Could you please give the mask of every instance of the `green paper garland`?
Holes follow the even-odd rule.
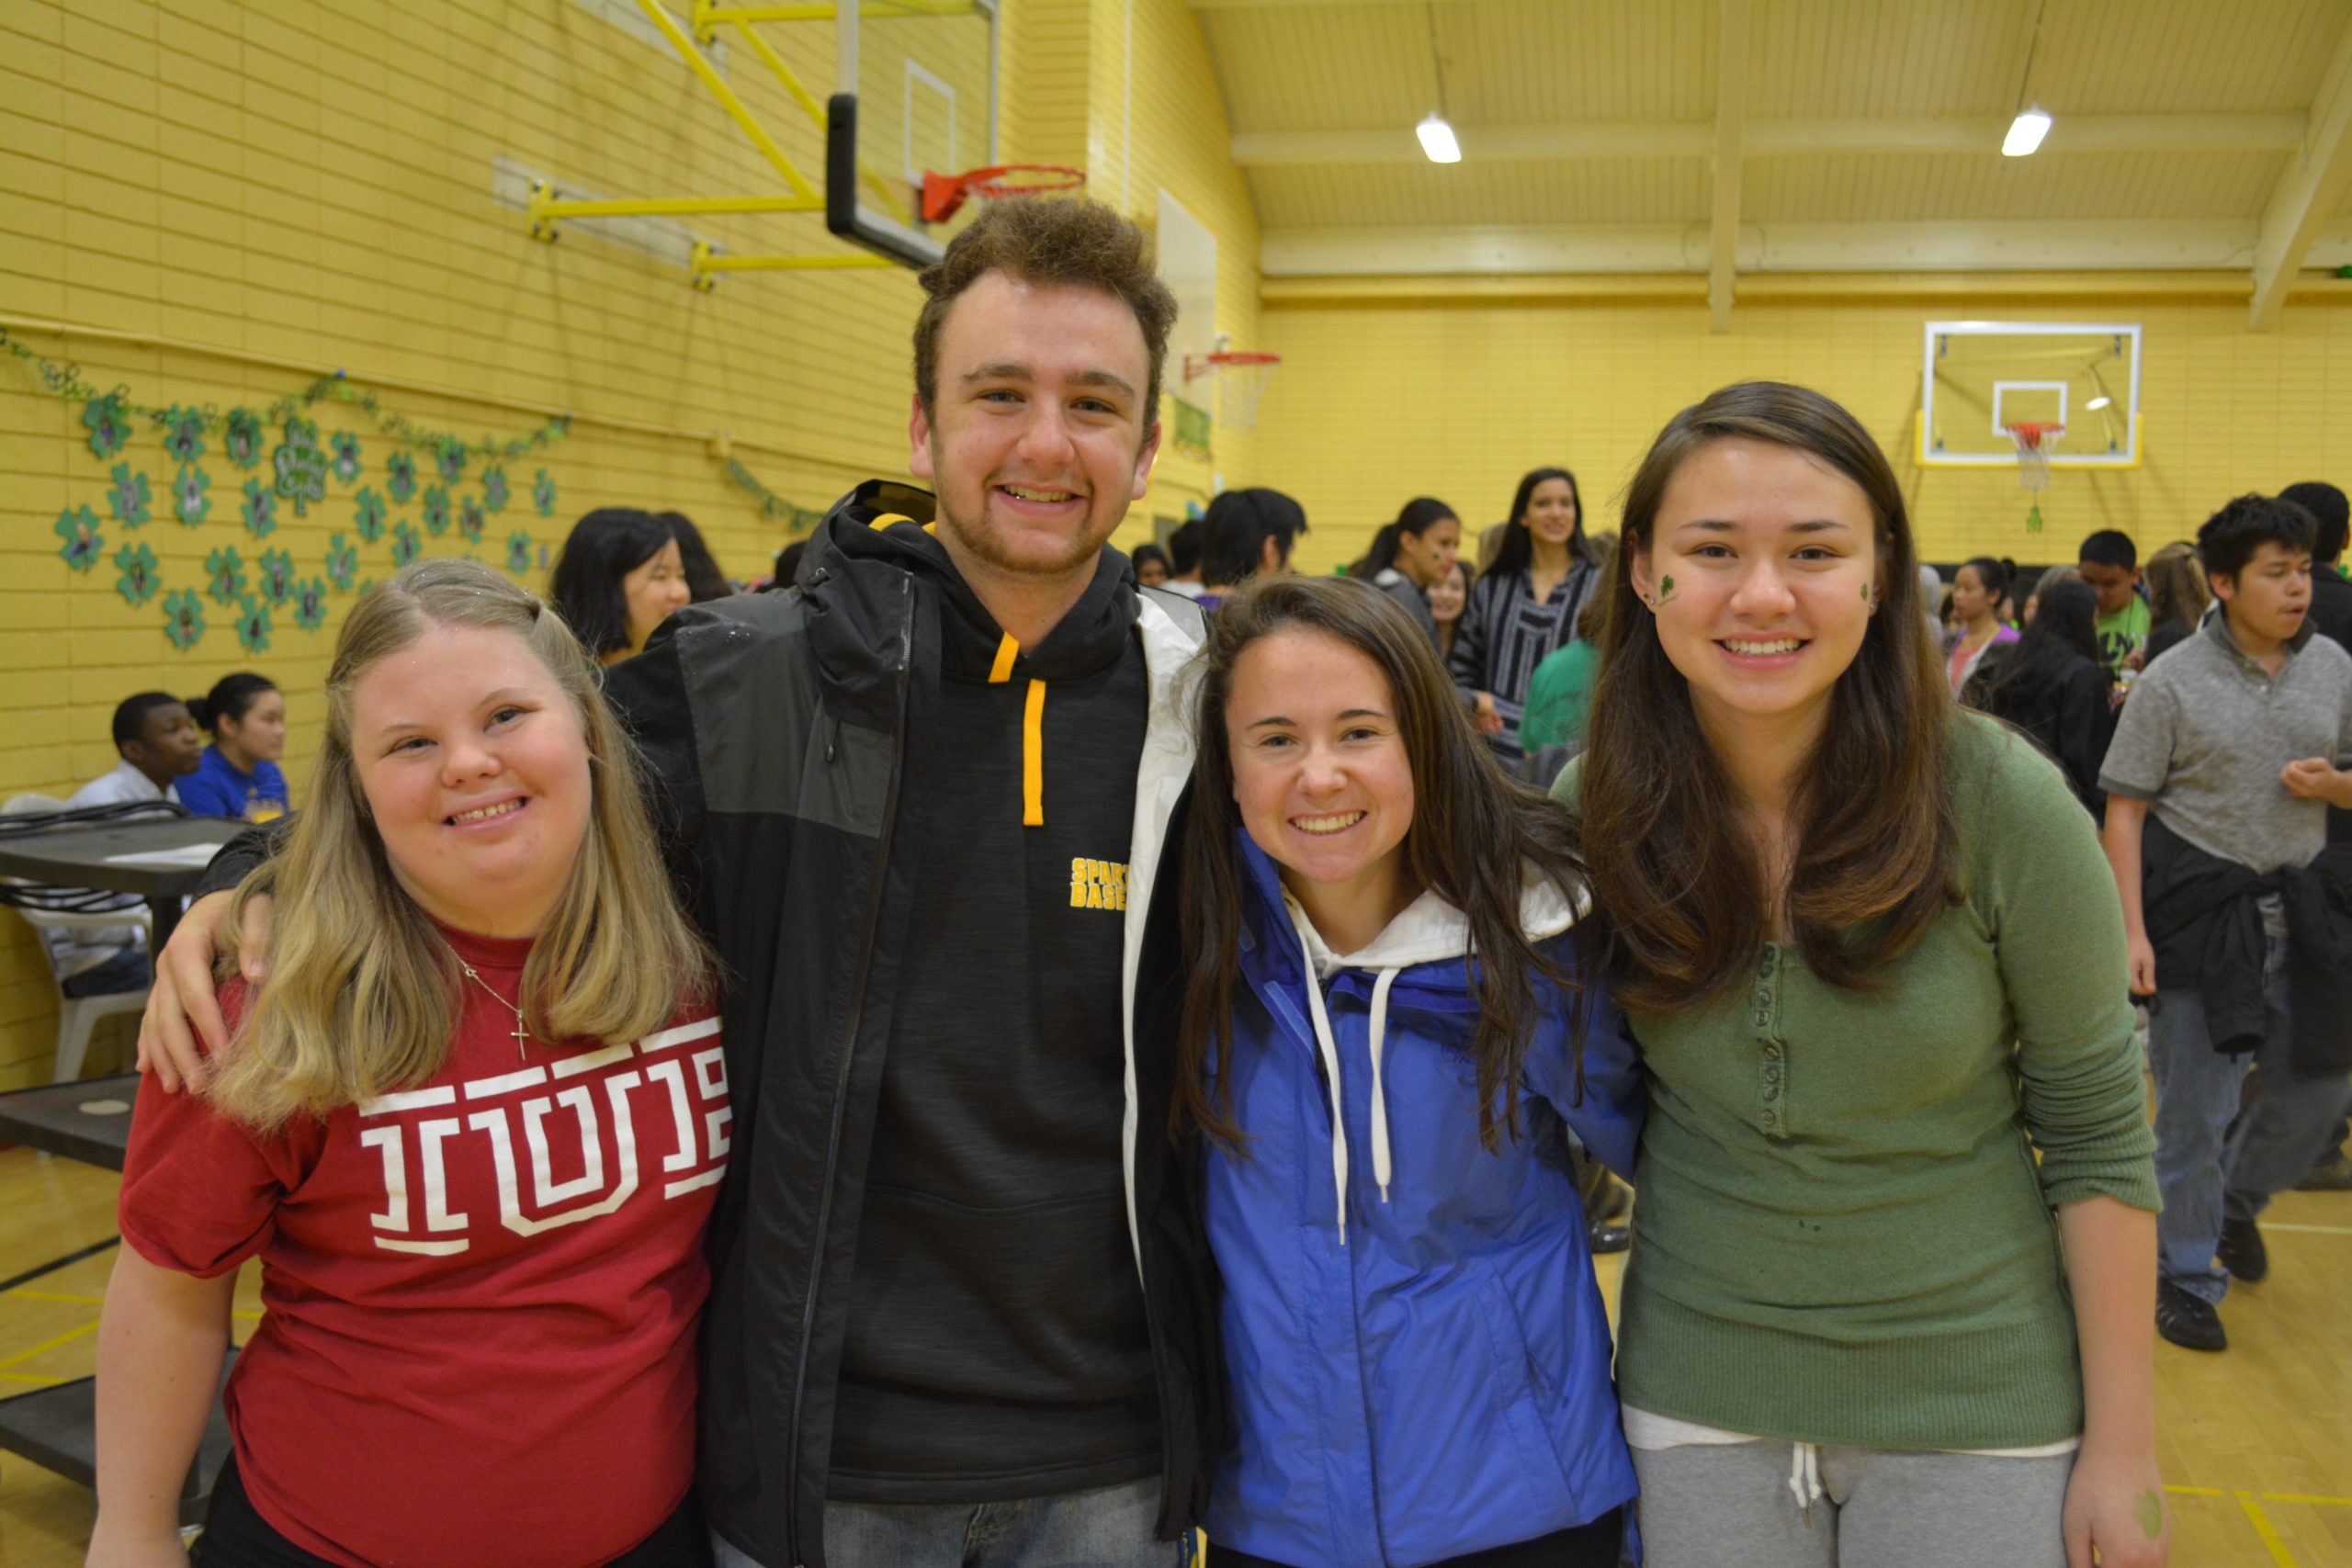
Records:
[[[786,521],[789,532],[796,534],[806,532],[822,521],[825,513],[798,506],[774,493],[736,458],[729,457],[723,463],[729,479],[753,499],[762,516],[766,519]]]

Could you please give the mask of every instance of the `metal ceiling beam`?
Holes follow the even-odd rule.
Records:
[[[2255,220],[2094,220],[1742,224],[1734,248],[1736,273],[1936,273],[2233,270],[2243,274],[2257,243]],[[1664,274],[1711,276],[1713,260],[1712,231],[1705,224],[1268,230],[1261,236],[1261,272],[1267,278],[1308,276],[1513,276]],[[2313,265],[2352,265],[2352,222],[2335,220],[2317,225],[2308,255]]]
[[[2289,115],[2137,115],[2060,118],[2044,144],[2044,153],[2154,152],[2297,152],[2304,145],[2305,116]],[[1628,120],[1454,126],[1467,162],[1532,161],[1585,158],[1695,158],[1707,156],[1715,147],[1715,127],[1708,122]],[[1745,125],[1744,156],[1996,152],[2008,121],[1993,118],[1754,119]],[[1246,167],[1338,164],[1411,164],[1424,160],[1408,122],[1392,126],[1314,131],[1235,133],[1229,149],[1235,162]]]
[[[2326,215],[2335,210],[2352,175],[2352,24],[2347,24],[2311,113],[2300,152],[2273,191],[2261,218],[2253,267],[2254,295],[2250,310],[2250,329],[2261,333],[2277,329],[2290,285],[2300,269]]]
[[[1718,335],[1729,332],[1733,300],[1744,162],[1742,147],[1746,118],[1750,0],[1719,0],[1718,79],[1713,144],[1709,284],[1711,330]]]

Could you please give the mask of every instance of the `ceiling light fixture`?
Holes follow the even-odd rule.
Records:
[[[2085,406],[2088,411],[2098,411],[2110,406],[2112,399],[2103,393],[2089,400]]]
[[[1442,55],[1439,45],[1435,5],[1428,6],[1427,17],[1437,96],[1437,109],[1416,126],[1416,134],[1426,155],[1432,163],[1446,164],[1460,163],[1461,153],[1458,139],[1446,116],[1446,96]]]
[[[2015,116],[2004,140],[2001,151],[2006,157],[2025,157],[2036,152],[2052,126],[2052,118],[2037,104],[2030,104],[2027,97],[2031,68],[2038,47],[2039,36],[2048,0],[2043,0],[2038,10],[2017,96]]]
[[[1432,113],[1417,125],[1416,133],[1422,148],[1430,161],[1439,164],[1453,164],[1461,161],[1461,152],[1456,136],[1449,122],[1441,115]]]

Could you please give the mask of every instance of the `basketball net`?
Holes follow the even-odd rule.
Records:
[[[1216,421],[1234,429],[1254,429],[1257,408],[1281,363],[1280,355],[1220,351],[1209,355],[1186,355],[1183,365],[1184,380],[1189,383],[1204,376],[1215,376],[1217,400]]]
[[[2065,426],[2059,424],[2022,423],[2005,427],[2016,446],[2018,459],[2021,489],[2036,494],[2048,490],[2051,480],[2051,459],[2055,443],[2064,435]]]

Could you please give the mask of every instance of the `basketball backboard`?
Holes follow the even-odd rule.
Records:
[[[1196,457],[1208,457],[1212,445],[1216,382],[1187,368],[1223,346],[1216,319],[1217,237],[1163,188],[1159,191],[1155,232],[1157,271],[1177,299],[1178,316],[1170,336],[1168,363],[1176,373],[1167,378],[1167,391],[1177,404],[1171,434],[1177,446]]]
[[[2015,467],[2020,459],[2010,428],[2023,424],[2064,427],[2049,446],[2052,468],[2134,468],[2139,467],[2141,327],[2136,323],[1928,321],[1926,330],[1917,460],[1924,467]]]
[[[922,220],[922,194],[925,174],[955,174],[996,164],[999,0],[838,0],[835,87],[829,102],[826,180],[827,221],[830,231],[910,267],[920,268],[939,258],[949,237],[971,220],[976,205],[968,204],[949,223],[929,224]]]

